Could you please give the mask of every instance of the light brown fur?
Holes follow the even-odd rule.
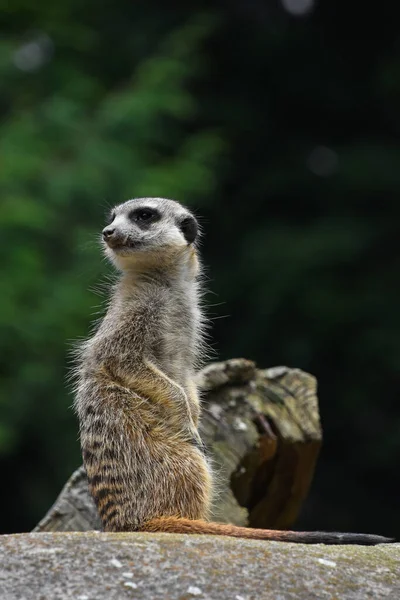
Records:
[[[178,203],[170,200],[147,198],[128,201],[114,209],[112,222],[104,231],[106,253],[123,273],[112,293],[107,313],[94,335],[81,347],[77,378],[75,407],[79,417],[82,452],[90,489],[106,531],[153,531],[215,534],[244,537],[313,543],[320,541],[331,543],[335,534],[320,534],[250,529],[208,522],[213,484],[210,466],[203,452],[197,427],[200,411],[199,397],[194,377],[203,349],[203,320],[199,304],[199,264],[194,243],[198,226],[192,214]],[[352,542],[373,543],[380,540],[362,536]],[[158,213],[157,219],[144,217],[146,210]],[[336,537],[334,543],[344,543],[345,539]]]

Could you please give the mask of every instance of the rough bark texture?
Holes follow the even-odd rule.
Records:
[[[211,364],[198,374],[199,382],[204,394],[201,434],[213,461],[219,484],[212,518],[217,521],[268,528],[287,528],[293,524],[309,489],[322,439],[315,378],[299,370],[280,367],[259,371],[252,362],[244,359],[233,359],[225,362]],[[48,513],[34,531],[82,531],[101,528],[94,504],[89,496],[84,470],[81,466],[71,477]]]
[[[133,599],[156,600],[312,600],[364,600],[368,598],[392,600],[400,598],[400,543],[372,547],[356,546],[314,546],[223,538],[215,536],[194,536],[167,534],[122,533],[116,534],[79,532],[75,533],[47,533],[0,536],[0,596],[8,600],[68,599],[81,600],[118,600]]]

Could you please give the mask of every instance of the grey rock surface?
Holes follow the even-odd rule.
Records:
[[[141,599],[152,600],[270,600],[316,600],[381,599],[395,600],[400,598],[400,544],[379,545],[374,547],[306,545],[225,538],[210,536],[190,536],[167,534],[77,532],[73,533],[38,533],[0,536],[0,600],[60,600],[64,599],[87,600]]]

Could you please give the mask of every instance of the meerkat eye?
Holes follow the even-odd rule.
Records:
[[[158,212],[154,210],[147,208],[140,209],[136,209],[130,212],[129,216],[130,220],[137,222],[148,222],[156,220],[159,216]]]
[[[145,209],[143,209],[137,213],[136,218],[138,220],[145,221],[150,220],[153,216],[153,212],[149,210]]]

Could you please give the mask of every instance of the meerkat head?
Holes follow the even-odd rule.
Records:
[[[176,261],[179,256],[191,256],[195,254],[193,247],[199,232],[198,224],[192,213],[176,201],[160,198],[140,198],[129,200],[113,208],[110,214],[107,226],[102,230],[103,242],[106,255],[121,270],[157,268],[162,268]]]

